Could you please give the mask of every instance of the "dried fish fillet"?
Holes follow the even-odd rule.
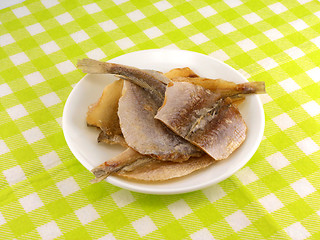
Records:
[[[122,134],[116,135],[109,134],[111,135],[109,135],[102,131],[101,131],[97,139],[98,142],[102,142],[108,144],[118,144],[124,147],[128,147],[127,143],[126,143],[124,138]]]
[[[230,98],[220,98],[220,93],[214,93],[198,85],[184,82],[175,82],[168,85],[164,104],[159,110],[155,117],[164,123],[177,134],[199,147],[216,160],[221,160],[227,158],[234,150],[238,148],[245,139],[247,127],[240,113],[237,108],[233,106]]]
[[[130,148],[127,148],[127,149],[118,155],[113,158],[112,158],[91,170],[93,174],[94,174],[96,178],[91,182],[98,182],[104,179],[110,175],[110,174],[119,170],[124,167],[124,166],[129,165],[134,162],[141,158],[142,158],[146,157],[142,155]]]
[[[207,155],[203,156],[198,158],[193,157],[186,161],[182,162],[160,161],[153,159],[141,159],[123,168],[118,172],[113,175],[119,176],[130,179],[141,181],[163,181],[184,176],[185,176],[193,172],[207,167],[215,161]]]
[[[101,129],[103,133],[98,139],[98,141],[103,141],[108,139],[108,143],[117,143],[122,138],[124,142],[121,130],[117,113],[118,111],[118,102],[121,96],[122,92],[123,84],[123,80],[119,80],[110,84],[105,87],[101,96],[97,103],[90,105],[87,114],[86,120],[88,125],[97,127]]]
[[[164,75],[168,78],[172,80],[174,80],[176,78],[184,77],[189,78],[200,77],[195,73],[188,67],[183,67],[185,68],[177,68],[173,69],[166,73]]]
[[[231,96],[239,94],[256,94],[265,93],[265,83],[263,82],[249,82],[238,84],[220,79],[212,79],[196,77],[176,77],[171,80],[174,82],[188,82],[197,85],[199,85],[214,92],[218,92],[224,97]]]
[[[124,84],[123,94],[119,101],[118,115],[120,120],[120,124],[123,134],[128,145],[140,153],[145,155],[149,155],[161,160],[181,161],[185,161],[191,156],[201,156],[201,150],[184,139],[174,133],[162,123],[154,118],[159,107],[151,94],[138,86],[126,80]]]

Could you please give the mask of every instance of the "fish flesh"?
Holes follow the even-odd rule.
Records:
[[[200,77],[195,73],[188,67],[183,67],[185,68],[175,68],[165,73],[164,72],[164,76],[172,80],[174,80],[176,78],[183,78],[181,77],[189,78]]]
[[[98,142],[104,142],[114,144],[121,143],[119,144],[124,145],[125,143],[120,126],[117,111],[118,113],[118,102],[122,94],[123,80],[117,80],[110,84],[105,87],[101,96],[97,102],[89,106],[87,114],[86,121],[88,126],[93,126],[101,129],[102,133],[100,133],[98,138]]]
[[[157,112],[159,107],[151,94],[140,87],[128,81],[124,82],[123,94],[119,101],[119,105],[118,114],[120,121],[121,130],[128,145],[140,153],[145,155],[149,155],[161,160],[181,161],[185,161],[191,156],[201,156],[201,150],[181,137],[175,134],[162,123],[154,118]]]
[[[161,121],[177,134],[200,148],[216,160],[221,160],[226,158],[236,149],[240,146],[245,139],[247,128],[245,123],[238,109],[232,105],[231,98],[222,98],[219,92],[216,93],[197,85],[185,82],[175,82],[168,85],[166,92],[164,104],[158,111],[155,118]]]
[[[147,159],[146,158],[140,159],[134,162],[130,165],[126,166],[119,171],[114,173],[113,175],[122,177],[133,180],[142,181],[163,181],[180,177],[190,174],[195,171],[205,168],[209,166],[215,162],[209,155],[204,155],[200,157],[192,157],[186,161],[181,162],[163,161],[156,160],[151,158]]]

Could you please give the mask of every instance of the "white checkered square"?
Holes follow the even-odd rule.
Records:
[[[290,118],[288,114],[284,113],[282,114],[277,116],[272,119],[279,128],[283,131],[297,124]]]
[[[128,18],[130,18],[131,21],[136,22],[140,20],[145,18],[145,16],[140,10],[136,10],[127,14]]]
[[[228,223],[232,228],[235,232],[237,232],[250,225],[251,223],[250,221],[241,210],[239,210],[234,213],[230,215],[225,218]]]
[[[4,83],[0,85],[0,97],[2,97],[10,94],[13,93],[11,89],[7,83]]]
[[[75,70],[76,70],[76,67],[74,66],[70,60],[69,60],[62,62],[56,65],[57,69],[59,70],[61,74],[66,74]]]
[[[133,222],[132,221],[132,225],[136,231],[140,236],[141,237],[143,237],[152,232],[156,230],[157,230],[157,228],[156,226],[149,216],[145,216]]]
[[[12,10],[12,11],[16,16],[17,18],[21,18],[23,17],[31,14],[30,10],[25,6],[18,8]]]
[[[40,72],[35,72],[30,74],[29,74],[25,76],[24,77],[30,86],[32,86],[40,83],[45,81],[44,77],[42,76]]]
[[[313,100],[311,101],[301,105],[304,110],[311,116],[313,117],[319,114],[320,112],[320,105],[315,101]]]
[[[264,208],[269,212],[271,213],[278,210],[279,209],[283,207],[284,207],[283,203],[276,197],[274,193],[272,193],[264,197],[259,199],[259,201]]]
[[[209,187],[202,190],[203,192],[210,202],[214,202],[222,198],[226,195],[225,191],[217,184],[214,185]]]
[[[62,233],[58,226],[56,222],[52,220],[52,221],[39,227],[37,227],[37,230],[42,239],[43,240],[52,240],[62,235]]]
[[[218,27],[216,28],[224,34],[227,34],[232,32],[236,30],[236,28],[232,25],[230,23],[226,22],[227,23],[224,23],[220,25],[216,26]]]
[[[20,52],[20,53],[10,56],[9,55],[10,60],[14,63],[13,64],[17,66],[30,61],[30,60],[27,55],[23,52]]]
[[[45,30],[40,23],[37,23],[26,27],[26,29],[30,34],[31,35],[33,36],[40,33],[44,32]]]
[[[114,234],[110,233],[98,239],[99,240],[116,240],[116,238],[112,235]]]
[[[260,98],[263,104],[265,104],[271,102],[273,99],[267,94],[259,94],[259,98]]]
[[[309,155],[313,153],[318,151],[320,148],[310,137],[308,137],[296,143],[297,146],[307,155]]]
[[[147,29],[143,31],[148,37],[148,38],[153,39],[158,37],[162,35],[163,35],[163,34],[161,30],[158,29],[160,28],[154,27]]]
[[[92,14],[102,11],[100,7],[95,3],[90,3],[92,4],[84,5],[83,8],[90,14]]]
[[[291,240],[303,240],[311,236],[311,235],[306,229],[300,222],[297,222],[291,225],[286,228],[285,229],[286,233],[293,239]]]
[[[267,6],[276,14],[279,14],[284,12],[288,10],[284,5],[279,2],[275,3],[271,5]]]
[[[6,223],[6,221],[4,217],[0,211],[0,225],[2,225]]]
[[[60,50],[60,48],[56,43],[55,41],[51,41],[49,42],[44,44],[39,47],[47,54],[47,55],[55,52]]]
[[[0,138],[0,155],[10,152],[10,149],[9,149],[3,139],[2,141]]]
[[[274,41],[278,39],[283,38],[284,36],[280,31],[274,28],[269,30],[268,30],[264,32],[263,31],[264,35],[265,35],[272,41]]]
[[[181,17],[178,17],[170,21],[178,28],[180,28],[190,25],[190,22],[183,16],[179,16]]]
[[[216,14],[218,12],[215,10],[210,6],[206,6],[204,7],[203,7],[199,9],[198,8],[198,12],[204,17],[207,18]]]
[[[296,59],[304,56],[305,54],[300,48],[296,47],[292,47],[292,48],[285,50],[284,52],[290,56],[291,58],[295,60]]]
[[[274,68],[278,66],[278,63],[273,60],[272,58],[268,57],[264,59],[258,61],[258,64],[262,66],[265,70],[269,70]]]
[[[304,30],[305,29],[309,27],[302,19],[298,19],[289,23],[292,27],[293,27],[298,31]]]
[[[105,32],[111,31],[118,28],[118,26],[111,20],[106,21],[101,23],[99,23],[99,25]]]
[[[23,132],[22,133],[22,134],[28,143],[31,144],[44,138],[45,138],[45,137],[39,128],[40,127],[36,127],[29,129]]]
[[[59,4],[58,0],[41,0],[42,3],[46,8],[50,8],[58,4]]]
[[[33,193],[31,194],[19,199],[19,201],[22,206],[27,213],[32,211],[43,206],[44,206],[43,202],[42,202],[37,193]]]
[[[90,204],[77,210],[75,212],[76,215],[82,224],[85,225],[101,217],[99,215],[97,212],[92,205],[93,204]]]
[[[310,40],[312,42],[319,48],[320,48],[320,36],[317,37]],[[320,15],[320,10],[319,13]],[[320,19],[320,16],[319,17]]]
[[[208,55],[213,57],[220,60],[221,61],[225,61],[230,59],[229,55],[228,55],[221,49],[220,49]]]
[[[0,47],[3,47],[10,44],[14,43],[15,41],[11,34],[9,33],[5,34],[0,36]]]
[[[258,22],[262,21],[262,18],[258,15],[255,13],[250,13],[248,14],[243,16],[244,19],[251,24],[254,24]]]
[[[299,89],[300,89],[300,87],[293,79],[289,78],[280,82],[279,83],[282,88],[288,93],[294,92],[295,91]]]
[[[100,48],[96,48],[96,49],[90,51],[86,53],[88,57],[93,59],[100,60],[106,57],[106,55]]]
[[[81,30],[79,31],[74,33],[70,35],[73,40],[77,43],[79,43],[83,41],[88,40],[90,38],[88,34],[83,30]]]
[[[238,42],[237,43],[237,44],[242,50],[246,52],[251,50],[257,48],[257,45],[251,40],[247,38],[247,39],[242,40]]]
[[[275,170],[279,170],[284,167],[288,166],[290,163],[281,152],[277,152],[267,157],[266,159],[269,163]]]
[[[41,96],[40,99],[46,107],[49,107],[57,104],[61,102],[60,98],[59,98],[55,92],[51,92],[51,93]]]
[[[64,13],[55,17],[55,18],[59,23],[61,25],[67,24],[68,23],[75,20],[73,18],[67,11],[66,13]]]
[[[318,67],[316,67],[312,69],[307,71],[308,72],[306,72],[309,77],[315,82],[319,82],[320,80],[320,68]]]
[[[246,167],[235,173],[235,174],[241,182],[245,185],[249,184],[257,180],[258,180],[258,178],[256,174],[249,168],[251,167]]]
[[[119,208],[123,207],[135,201],[135,199],[129,190],[122,189],[116,192],[111,194],[112,199],[113,199]]]
[[[154,4],[155,7],[161,12],[166,10],[172,8],[172,5],[168,2],[164,0],[162,1],[160,1]]]
[[[6,180],[9,184],[9,185],[13,185],[21,181],[26,179],[25,173],[23,172],[22,168],[18,165],[16,166],[11,168],[3,171],[3,174]]]
[[[212,235],[208,229],[206,228],[204,228],[190,235],[190,238],[193,240],[214,240],[213,236]]]
[[[232,8],[236,7],[242,4],[243,4],[243,2],[239,0],[224,0],[224,2]]]
[[[17,105],[13,107],[6,109],[7,113],[8,113],[12,120],[15,120],[25,116],[29,114],[28,113],[22,104],[18,104],[20,105]]]
[[[127,37],[116,41],[114,42],[123,50],[127,49],[134,46],[135,45],[132,41],[132,40]]]
[[[76,182],[73,177],[70,177],[57,183],[56,184],[62,195],[65,197],[79,190],[80,190],[80,188],[78,184]]]
[[[202,33],[198,33],[198,34],[191,36],[190,39],[192,41],[196,44],[199,45],[203,43],[208,42],[210,39]]]
[[[191,213],[192,213],[192,211],[188,204],[182,199],[180,199],[180,200],[173,203],[169,205],[168,204],[168,208],[173,215],[176,219],[179,219]]]
[[[303,198],[311,194],[317,190],[312,186],[312,185],[306,178],[303,178],[289,185],[297,192],[297,194],[302,198]]]
[[[40,160],[45,169],[48,170],[52,168],[61,164],[60,158],[59,157],[55,151],[53,151],[39,157]]]

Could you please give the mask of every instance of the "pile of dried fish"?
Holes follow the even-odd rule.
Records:
[[[90,59],[78,60],[77,67],[86,73],[99,74],[111,74],[118,75],[120,79],[106,86],[100,99],[89,107],[86,120],[88,125],[96,127],[100,130],[98,141],[110,144],[120,144],[128,148],[117,156],[96,167],[92,171],[96,178],[95,182],[100,181],[111,174],[132,179],[146,181],[161,181],[183,176],[210,165],[215,161],[225,159],[242,144],[246,137],[247,127],[237,107],[245,98],[245,94],[264,93],[265,87],[263,82],[256,82],[237,84],[219,79],[209,79],[200,77],[188,68],[180,68],[174,69],[164,74],[153,70],[143,70],[128,66],[118,64],[101,62]]]

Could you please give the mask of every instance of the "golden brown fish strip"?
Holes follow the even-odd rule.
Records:
[[[124,138],[122,134],[118,135],[109,135],[101,131],[97,139],[99,141],[97,142],[102,142],[108,144],[119,144],[124,147],[128,147],[127,143],[126,143]]]
[[[186,161],[182,162],[160,161],[153,159],[145,159],[141,160],[141,164],[138,159],[138,161],[121,169],[119,172],[114,173],[114,175],[134,180],[143,181],[163,181],[184,176],[185,176],[193,172],[207,167],[213,163],[214,159],[207,155],[205,155],[201,157],[193,157]]]
[[[184,77],[189,78],[200,77],[192,71],[189,67],[185,67],[183,68],[177,68],[173,69],[166,73],[164,75],[168,78],[172,80],[174,80],[176,78]]]
[[[199,85],[205,88],[215,92],[219,92],[223,97],[231,96],[239,94],[256,94],[265,93],[265,83],[263,82],[249,82],[238,84],[220,79],[212,79],[196,77],[191,78],[189,77],[177,77],[172,79],[173,82],[188,82],[197,85]]]
[[[89,126],[94,126],[100,128],[106,135],[111,136],[122,135],[122,134],[117,113],[118,109],[118,102],[121,96],[122,92],[123,84],[123,80],[119,80],[110,84],[105,87],[101,96],[97,103],[90,105],[88,110],[87,115],[86,121]]]

